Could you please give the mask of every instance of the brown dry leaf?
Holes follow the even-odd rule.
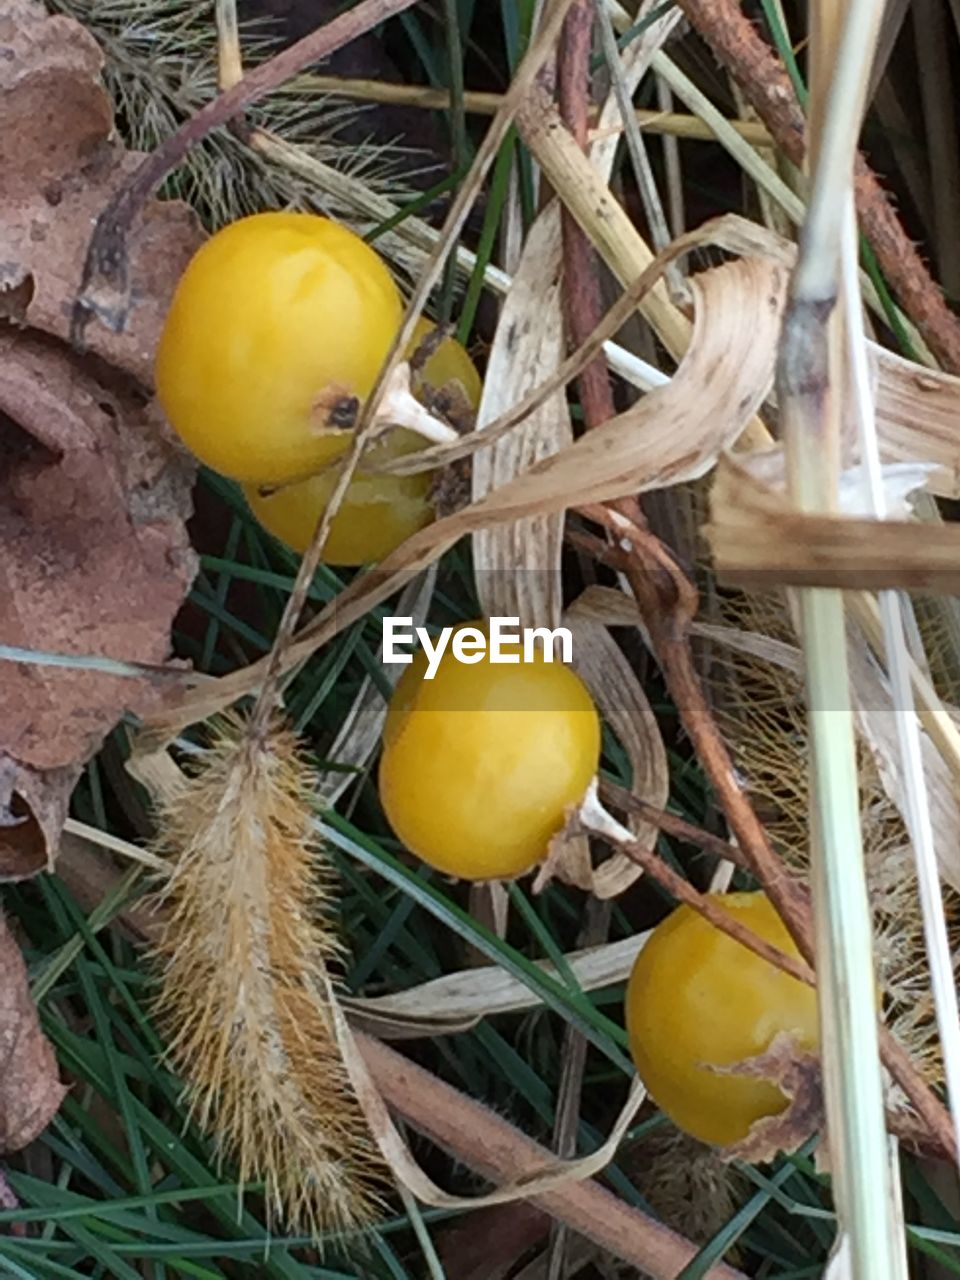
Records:
[[[98,78],[103,60],[99,47],[80,24],[64,16],[50,16],[36,0],[0,0],[0,119],[0,314],[59,338],[67,340],[92,225],[111,195],[138,165],[141,156],[124,150],[113,131],[113,107]],[[150,201],[139,218],[129,238],[129,267],[134,303],[125,332],[117,335],[98,323],[88,326],[87,340],[90,350],[150,386],[153,356],[173,286],[201,239],[196,217],[184,203]]]
[[[283,667],[288,670],[404,585],[412,574],[433,562],[465,534],[490,525],[680,483],[703,475],[744,428],[764,399],[771,384],[786,274],[780,265],[756,258],[728,263],[690,278],[695,314],[692,342],[672,383],[649,393],[637,404],[473,504],[412,536],[372,571],[354,582],[302,629],[283,657]],[[167,741],[186,725],[208,717],[258,687],[265,659],[173,702],[147,722],[146,746],[151,749]]]
[[[559,276],[561,251],[560,208],[555,201],[542,213],[530,231],[501,314],[491,349],[476,431],[481,432],[555,371],[563,356],[563,322]],[[473,535],[474,572],[480,600],[486,616],[517,616],[523,626],[557,626],[562,606],[561,559],[563,532],[563,512],[550,512],[482,528]],[[472,495],[475,502],[515,478],[535,463],[569,445],[573,436],[565,392],[560,389],[544,401],[515,431],[475,455],[472,476]]]
[[[192,579],[196,563],[184,530],[193,468],[170,442],[153,414],[131,395],[108,390],[64,348],[29,332],[0,332],[0,444],[6,456],[5,484],[0,494],[0,585],[6,604],[0,619],[0,642],[25,648],[161,664],[168,657],[170,626]],[[20,879],[52,864],[69,794],[82,767],[126,708],[142,712],[156,701],[160,680],[108,676],[83,669],[6,663],[0,664],[0,696],[5,712],[0,735],[0,813],[8,815],[0,827],[0,876]]]
[[[37,1137],[57,1111],[66,1092],[58,1077],[56,1059],[51,1045],[41,1031],[35,1007],[30,996],[26,967],[15,940],[0,915],[0,1152],[19,1150]]]
[[[14,323],[0,330],[0,447],[6,476],[0,499],[0,587],[6,603],[0,622],[0,642],[24,648],[159,664],[168,657],[170,625],[193,576],[195,562],[184,531],[193,467],[144,397],[131,387],[129,374],[148,384],[157,334],[179,272],[201,239],[192,214],[181,204],[151,203],[133,240],[131,266],[137,304],[127,333],[118,336],[92,325],[91,347],[104,361],[80,360],[65,344],[92,222],[108,197],[138,161],[114,139],[111,104],[98,80],[101,52],[81,25],[28,0],[0,0],[0,118],[0,315]],[[88,670],[5,663],[0,666],[0,696],[6,713],[0,735],[0,878],[20,878],[52,865],[69,795],[81,768],[125,709],[145,710],[157,696],[146,680],[104,676]]]
[[[937,594],[960,594],[960,526],[845,516],[817,516],[791,510],[780,492],[757,479],[742,458],[727,457],[718,464],[710,497],[710,521],[705,527],[718,576],[724,582],[746,588],[761,589],[775,586],[830,587],[858,590],[900,589]]]
[[[712,1068],[719,1073],[758,1078],[775,1083],[789,1100],[788,1106],[778,1115],[766,1117],[755,1122],[746,1138],[722,1151],[723,1158],[740,1160],[753,1164],[769,1162],[781,1152],[791,1152],[797,1149],[815,1132],[822,1127],[824,1114],[820,1060],[816,1055],[799,1049],[790,1033],[779,1033],[771,1043],[766,1053],[725,1068]]]

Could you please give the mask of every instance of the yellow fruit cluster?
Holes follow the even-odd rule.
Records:
[[[386,265],[362,239],[333,220],[306,213],[266,212],[234,221],[209,239],[191,260],[175,291],[156,357],[157,394],[171,424],[196,457],[221,474],[242,482],[250,507],[263,526],[299,553],[306,549],[337,480],[332,464],[349,448],[351,430],[331,430],[327,420],[332,403],[368,397],[399,327],[403,309],[399,291]],[[359,472],[353,480],[329,532],[324,557],[328,563],[347,566],[378,560],[433,518],[430,474],[395,476]],[[437,390],[454,382],[474,409],[480,400],[480,377],[463,347],[447,337],[422,370],[422,383]],[[373,446],[369,456],[381,462],[423,445],[410,431],[392,430]],[[433,326],[421,320],[411,346],[416,349]]]

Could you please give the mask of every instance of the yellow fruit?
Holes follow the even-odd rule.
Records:
[[[814,990],[770,964],[715,927],[687,905],[682,905],[657,926],[636,960],[626,993],[626,1023],[635,1065],[653,1100],[680,1128],[706,1143],[730,1145],[744,1138],[755,1120],[780,1113],[788,1103],[781,1091],[770,1081],[710,1071],[710,1066],[726,1066],[764,1054],[779,1032],[791,1033],[801,1047],[812,1050],[818,1046],[817,1002]],[[761,892],[710,895],[714,901],[761,938],[792,957],[799,955],[790,935],[767,897]]]
[[[382,559],[405,539],[434,519],[434,510],[429,500],[433,473],[399,476],[358,472],[352,479],[340,508],[331,525],[322,555],[324,562],[337,566],[355,566]],[[321,515],[334,489],[338,474],[332,470],[264,496],[255,485],[243,486],[248,504],[262,526],[301,555],[308,548]],[[364,456],[368,463],[423,448],[426,442],[413,432],[398,429],[368,448]],[[338,451],[345,451],[349,440],[343,439]]]
[[[591,695],[577,676],[559,662],[547,663],[538,647],[534,661],[505,666],[491,662],[488,654],[474,665],[462,664],[448,647],[432,680],[424,679],[428,661],[420,651],[398,682],[388,713],[379,776],[380,801],[395,832],[411,851],[439,871],[468,880],[511,878],[527,872],[545,857],[551,837],[563,827],[566,807],[579,803],[599,765],[600,723]]]
[[[329,532],[322,556],[326,563],[338,566],[354,566],[379,560],[435,517],[429,499],[434,473],[426,472],[408,476],[377,474],[371,469],[377,462],[422,449],[429,443],[413,431],[398,429],[375,441],[364,453],[363,469],[355,474]],[[310,544],[315,528],[336,484],[337,473],[331,470],[264,496],[255,485],[243,486],[248,503],[261,525],[297,552],[303,553]],[[477,408],[482,388],[480,377],[463,346],[447,337],[419,374],[423,382],[435,390],[454,382],[461,387],[471,406]],[[434,326],[421,318],[411,345],[411,354]],[[334,458],[347,450],[351,433],[344,432],[330,445]]]
[[[213,235],[192,258],[176,289],[158,349],[155,375],[159,400],[174,429],[199,459],[226,476],[257,484],[279,484],[320,469],[343,445],[320,434],[328,409],[339,397],[367,397],[401,321],[402,302],[390,272],[374,251],[352,232],[331,220],[311,214],[271,212],[240,219]]]
[[[469,405],[475,410],[479,406],[482,390],[482,380],[471,358],[463,346],[452,337],[446,337],[434,354],[428,359],[417,377],[430,387],[436,390],[452,384],[457,385],[461,388]],[[422,316],[417,323],[412,340],[407,352],[408,358],[412,358],[419,346],[435,326]]]

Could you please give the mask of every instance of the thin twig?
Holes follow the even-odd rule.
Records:
[[[569,211],[564,206],[561,211],[563,262],[563,302],[568,344],[576,349],[595,331],[603,312],[597,256],[589,240]],[[580,148],[586,149],[590,107],[590,62],[594,16],[593,0],[577,0],[568,13],[562,34],[558,65],[557,89],[561,116]],[[587,1046],[585,1038],[569,1026],[564,1036],[564,1063],[554,1136],[559,1154],[569,1157],[576,1148],[576,1124]],[[613,416],[615,409],[606,360],[599,354],[579,373],[578,388],[587,426],[595,426]],[[547,1280],[557,1280],[564,1274],[569,1232],[562,1225],[551,1230],[547,1253]]]
[[[596,253],[585,234],[569,211],[564,207],[562,214],[564,308],[570,345],[578,348],[594,332],[603,313]],[[558,91],[560,115],[582,150],[586,146],[589,109],[589,70],[594,12],[592,0],[576,0],[567,17],[558,67]],[[613,416],[615,412],[606,361],[599,355],[579,373],[578,387],[587,426],[595,426]]]
[[[680,902],[689,906],[720,930],[770,964],[809,986],[817,986],[814,971],[807,962],[790,955],[763,939],[705,894],[696,889],[693,884],[667,864],[646,842],[626,839],[612,841],[607,824],[592,821],[588,810],[580,819],[582,829],[611,843],[639,866]]]
[[[417,1129],[480,1175],[498,1182],[516,1178],[525,1169],[540,1168],[554,1161],[554,1155],[490,1110],[369,1036],[353,1033],[378,1088],[391,1108]],[[693,1260],[698,1248],[682,1237],[616,1197],[592,1180],[566,1185],[530,1200],[611,1254],[657,1280],[672,1280]],[[703,1273],[704,1280],[745,1280],[743,1273],[721,1262]]]
[[[561,1053],[562,1066],[558,1090],[553,1135],[553,1146],[559,1158],[570,1159],[576,1154],[584,1074],[587,1059],[588,1041],[575,1026],[569,1023],[565,1029]],[[590,897],[585,904],[584,920],[575,942],[578,949],[598,946],[607,940],[612,911],[612,902]],[[568,1230],[563,1224],[555,1224],[550,1236],[547,1254],[547,1280],[562,1280],[566,1273]]]
[[[616,808],[637,814],[650,824],[681,841],[696,846],[705,852],[741,867],[747,867],[747,861],[738,846],[675,815],[655,807],[626,789],[604,779],[600,785],[600,794],[603,799]]]

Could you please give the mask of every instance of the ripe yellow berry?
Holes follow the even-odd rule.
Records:
[[[427,663],[421,651],[399,680],[387,715],[378,787],[384,811],[397,835],[421,859],[445,874],[471,880],[515,877],[529,871],[546,856],[551,837],[563,827],[566,809],[580,802],[599,765],[600,721],[593,700],[580,679],[560,662],[547,662],[538,648],[534,660],[511,665],[492,663],[488,652],[477,664],[462,664],[448,648],[432,680],[424,679]]]
[[[156,383],[159,400],[174,429],[199,459],[228,477],[258,484],[277,484],[320,470],[338,444],[322,434],[330,406],[342,397],[367,397],[402,319],[402,299],[386,265],[358,236],[330,219],[303,213],[268,212],[237,220],[211,237],[192,258],[175,292],[156,356]]]
[[[361,467],[351,482],[329,531],[322,555],[324,562],[338,566],[355,566],[379,560],[435,517],[429,498],[435,473],[427,472],[402,476],[376,473],[372,468],[379,462],[424,448],[429,443],[413,431],[398,428],[373,442],[365,452]],[[251,510],[263,527],[300,554],[305,552],[336,484],[337,472],[332,469],[265,495],[254,485],[243,486]],[[483,383],[465,348],[451,338],[446,338],[418,375],[421,383],[434,390],[451,386],[461,392],[471,408],[477,408]],[[329,441],[331,459],[341,456],[349,446],[350,432],[344,431]],[[411,356],[433,327],[427,320],[419,321],[411,347]]]
[[[788,1101],[774,1083],[757,1078],[710,1071],[764,1054],[780,1031],[793,1035],[801,1048],[816,1049],[818,1042],[816,991],[756,955],[684,904],[659,924],[637,957],[626,993],[626,1022],[633,1058],[652,1099],[680,1128],[706,1143],[729,1145],[744,1139],[755,1120],[782,1112]],[[794,958],[799,954],[784,924],[762,891],[711,895],[711,899],[765,941]]]

